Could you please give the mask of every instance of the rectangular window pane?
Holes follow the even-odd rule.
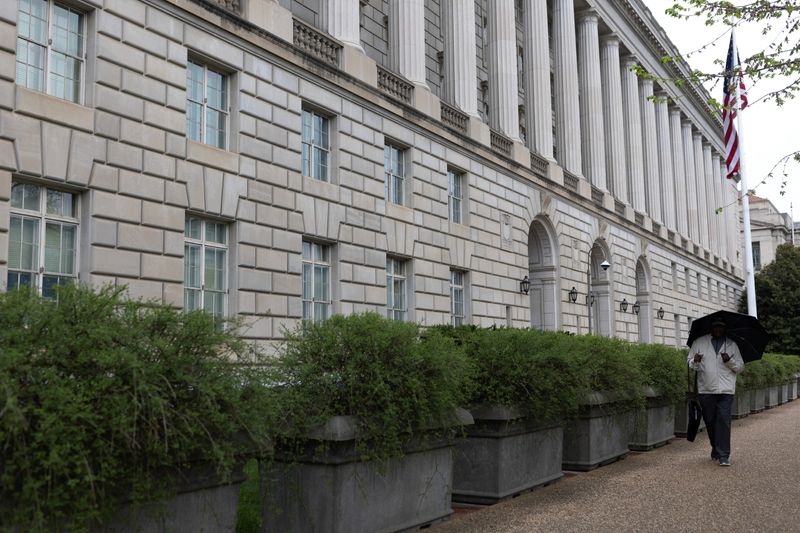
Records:
[[[200,219],[192,218],[185,218],[185,236],[192,239],[201,239],[201,232],[202,222]]]
[[[200,255],[201,247],[196,245],[185,245],[185,276],[184,283],[187,288],[200,288]]]
[[[200,308],[200,291],[197,289],[190,289],[186,288],[184,292],[184,309],[187,311],[191,311],[196,310]]]
[[[44,268],[46,272],[55,273],[60,273],[61,257],[61,224],[47,223],[45,229],[45,255]]]
[[[10,290],[16,289],[20,287],[30,287],[33,282],[33,278],[32,274],[25,272],[9,272],[7,280],[7,289]]]
[[[38,271],[39,220],[33,219],[25,218],[12,216],[10,222],[9,251],[9,268],[32,271]]]

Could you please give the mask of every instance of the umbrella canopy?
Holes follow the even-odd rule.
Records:
[[[745,363],[760,359],[768,341],[768,333],[756,318],[752,316],[721,310],[697,319],[692,322],[690,333],[686,344],[690,347],[697,338],[711,333],[712,323],[715,319],[722,319],[726,324],[725,335],[735,341],[739,348],[742,358]]]

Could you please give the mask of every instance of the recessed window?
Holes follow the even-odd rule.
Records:
[[[465,315],[465,283],[466,273],[459,270],[450,270],[450,290],[451,312],[451,324],[458,327],[464,323]]]
[[[85,16],[80,12],[61,4],[44,0],[20,0],[19,5],[17,26],[16,61],[16,83],[30,89],[46,93],[73,102],[79,102],[81,97],[81,84],[84,62]]]
[[[407,261],[396,258],[388,257],[386,264],[387,311],[388,318],[396,320],[406,320],[407,316],[407,301],[406,294],[407,288],[406,279],[407,281],[406,267]]]
[[[330,122],[328,118],[316,112],[304,109],[302,113],[302,171],[303,175],[322,181],[329,181],[329,161],[330,147],[329,134]]]
[[[761,261],[760,246],[760,242],[756,241],[757,242],[752,242],[752,257],[754,270],[758,271],[762,268]]]
[[[325,320],[331,315],[331,246],[303,240],[302,247],[302,319],[316,322]]]
[[[463,191],[464,175],[454,171],[448,170],[448,200],[449,218],[453,223],[463,224]]]
[[[77,279],[78,220],[77,215],[77,198],[71,193],[27,183],[14,182],[11,189],[8,267],[7,286],[9,290],[24,286],[33,287],[46,297],[52,297],[57,286]]]
[[[394,145],[386,144],[384,148],[385,189],[385,197],[387,201],[400,205],[405,203],[404,187],[405,171],[404,159],[405,151]]]
[[[209,66],[189,59],[187,66],[187,105],[186,109],[187,129],[187,137],[192,140],[204,143],[222,149],[226,149],[226,136],[228,117],[228,77],[221,72]]]
[[[185,221],[184,307],[185,311],[203,310],[220,319],[226,315],[227,278],[227,224],[193,217],[187,217]]]

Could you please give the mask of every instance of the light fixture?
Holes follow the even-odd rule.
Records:
[[[520,292],[526,294],[530,293],[529,292],[530,286],[530,282],[528,276],[526,275],[520,282]]]
[[[610,263],[606,260],[604,260],[600,265],[603,270],[603,271],[607,271],[610,266]]]
[[[577,302],[578,292],[574,286],[571,289],[568,294],[569,296],[569,300],[573,303]]]
[[[658,311],[657,312],[657,316],[659,319],[663,319],[665,313],[664,312],[663,307],[660,307]]]
[[[593,304],[595,300],[595,296],[594,292],[591,292],[588,298],[589,298],[589,306],[591,307]]]
[[[639,314],[640,309],[640,305],[637,300],[633,305],[632,308],[633,313],[637,315]]]
[[[628,304],[627,300],[624,297],[620,304],[620,311],[624,312],[623,313],[627,312]]]

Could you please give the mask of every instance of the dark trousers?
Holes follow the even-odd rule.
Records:
[[[721,459],[728,459],[730,455],[731,415],[731,411],[734,395],[730,394],[698,394],[699,400],[701,405],[707,433],[709,438],[712,449],[712,455]]]

